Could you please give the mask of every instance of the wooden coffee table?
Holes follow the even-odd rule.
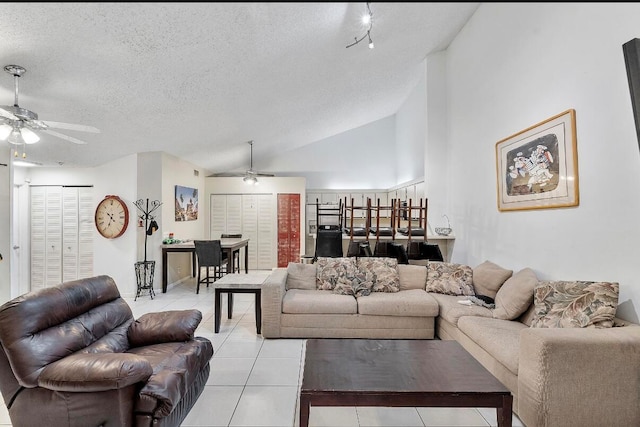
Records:
[[[300,427],[308,427],[310,406],[369,406],[404,407],[497,407],[498,427],[512,427],[512,396],[510,391],[455,341],[425,340],[314,339],[307,340],[303,380],[300,393]]]

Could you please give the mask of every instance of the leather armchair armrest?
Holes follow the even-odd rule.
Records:
[[[131,347],[136,347],[167,342],[174,342],[187,341],[193,339],[195,331],[202,319],[202,314],[199,310],[192,309],[188,310],[179,310],[149,313],[142,316],[136,320],[129,326],[128,333],[129,342]]]
[[[69,356],[47,365],[38,377],[38,386],[52,390],[74,392],[93,392],[125,388],[130,385],[147,380],[154,373],[150,364],[144,357],[125,353],[83,353]]]

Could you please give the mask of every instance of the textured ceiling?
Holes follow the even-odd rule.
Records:
[[[2,66],[15,63],[28,69],[20,81],[20,107],[35,111],[41,120],[96,126],[101,134],[59,131],[89,142],[81,146],[46,134],[39,143],[27,147],[27,159],[49,165],[92,167],[136,152],[163,151],[186,160],[212,173],[248,169],[248,140],[254,140],[254,168],[260,170],[260,158],[311,143],[395,114],[420,77],[420,64],[429,53],[445,49],[474,12],[480,3],[370,3],[374,21],[371,35],[376,49],[369,50],[366,42],[345,48],[364,32],[360,19],[366,3],[0,3],[0,106],[13,104],[13,77],[1,71]]]

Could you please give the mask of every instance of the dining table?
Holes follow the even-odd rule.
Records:
[[[167,288],[168,266],[168,254],[174,252],[184,252],[191,253],[192,277],[196,277],[197,262],[195,250],[195,246],[193,240],[185,240],[178,243],[162,244],[162,292],[166,294]],[[241,250],[244,246],[244,265],[245,273],[248,273],[248,248],[249,238],[220,238],[221,246],[224,255],[226,253],[227,263],[227,272],[233,271],[233,252]]]

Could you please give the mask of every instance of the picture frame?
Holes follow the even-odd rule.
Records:
[[[198,190],[194,188],[176,185],[175,188],[175,221],[190,221],[198,219]]]
[[[498,211],[507,211],[571,207],[579,205],[578,165],[575,110],[570,109],[510,136],[496,143],[497,195]]]

